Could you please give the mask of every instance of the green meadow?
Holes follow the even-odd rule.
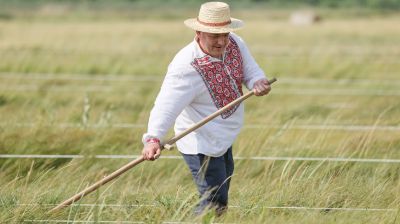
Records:
[[[177,150],[164,152],[159,160],[140,164],[120,177],[67,208],[51,214],[46,211],[133,159],[123,158],[96,159],[95,155],[113,155],[138,156],[142,149],[141,136],[146,130],[148,117],[169,63],[177,52],[193,39],[194,32],[183,25],[185,17],[196,16],[196,11],[184,11],[163,17],[151,10],[144,18],[101,11],[101,15],[67,14],[63,11],[55,15],[42,10],[38,16],[26,15],[0,18],[0,155],[0,223],[161,223],[165,222],[242,223],[400,223],[400,44],[399,13],[357,13],[350,11],[339,13],[327,9],[319,11],[323,20],[310,26],[296,26],[289,23],[290,10],[275,10],[259,8],[233,11],[233,16],[245,20],[246,28],[237,32],[246,42],[254,57],[269,78],[278,78],[269,95],[264,97],[252,97],[245,101],[246,114],[244,128],[233,146],[236,164],[230,192],[230,207],[226,215],[219,217],[209,214],[204,217],[192,217],[191,212],[198,199],[196,189],[184,160],[170,156],[179,156]],[[7,155],[80,155],[82,158],[6,158]],[[299,160],[298,158],[320,158],[313,160]],[[341,161],[326,158],[346,158]],[[374,163],[363,159],[377,159]]]

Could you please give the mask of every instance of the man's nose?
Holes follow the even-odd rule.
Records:
[[[218,38],[218,44],[224,46],[226,45],[227,41],[228,38],[222,36]]]

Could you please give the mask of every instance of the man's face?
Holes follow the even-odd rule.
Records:
[[[225,49],[229,42],[229,33],[224,33],[218,34],[201,32],[196,30],[196,34],[201,47],[205,53],[217,58],[221,58],[225,50]]]

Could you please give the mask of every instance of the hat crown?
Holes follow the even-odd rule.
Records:
[[[184,24],[190,28],[197,31],[211,33],[227,33],[235,31],[242,28],[244,25],[243,21],[235,18],[230,17],[230,9],[229,5],[223,2],[208,2],[201,5],[199,13],[197,18],[191,18],[184,21]]]
[[[229,5],[223,2],[208,2],[201,5],[198,17],[198,21],[202,23],[213,24],[218,24],[225,25],[230,23],[231,22],[230,11]]]

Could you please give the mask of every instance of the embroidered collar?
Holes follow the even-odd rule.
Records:
[[[229,43],[225,51],[225,61],[213,57],[202,52],[197,56],[201,57],[195,58],[191,64],[197,71],[203,80],[217,109],[219,109],[243,95],[242,90],[243,66],[243,62],[239,47],[232,37],[229,37]],[[221,115],[224,120],[235,112],[239,105],[237,105]],[[197,50],[201,50],[199,46]]]

